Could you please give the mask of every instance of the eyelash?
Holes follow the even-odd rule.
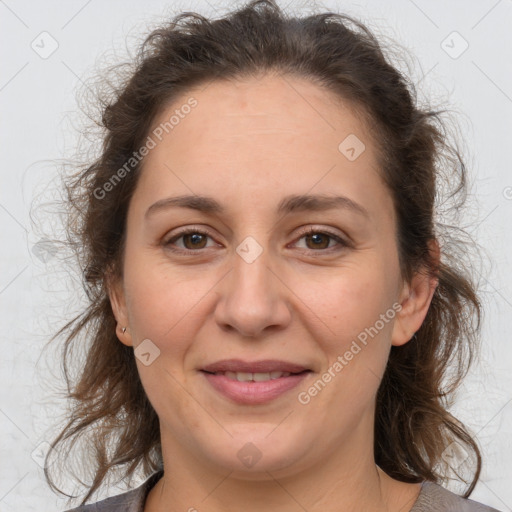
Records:
[[[180,253],[184,255],[196,255],[205,249],[205,248],[193,250],[180,248],[178,249],[172,247],[171,244],[183,237],[189,234],[198,234],[214,239],[208,231],[195,228],[185,228],[171,238],[164,242],[164,246],[171,251],[175,253]],[[315,228],[311,226],[301,232],[300,237],[296,240],[299,240],[309,235],[317,234],[326,235],[337,242],[340,247],[331,247],[331,248],[315,250],[316,249],[304,249],[305,251],[315,253],[321,253],[332,252],[332,250],[341,250],[349,247],[352,245],[340,237],[332,232]]]

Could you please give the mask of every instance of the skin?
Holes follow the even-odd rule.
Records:
[[[396,241],[396,220],[392,199],[379,174],[375,144],[354,110],[311,82],[297,78],[267,75],[240,81],[218,81],[194,89],[162,110],[154,126],[166,120],[192,96],[199,102],[148,154],[129,208],[123,276],[108,289],[122,344],[135,347],[148,338],[161,352],[148,367],[136,359],[143,386],[159,417],[165,474],[148,495],[145,512],[195,510],[202,512],[281,510],[410,511],[421,487],[392,479],[374,464],[373,433],[375,397],[392,346],[405,345],[423,323],[437,282],[418,273],[408,284],[401,278]],[[266,404],[248,406],[233,403],[212,388],[197,368],[228,357],[249,360],[280,359],[301,364],[313,370],[299,387]],[[374,324],[394,303],[402,308],[306,406],[297,401],[298,392],[305,391],[346,352],[357,335]],[[307,193],[346,196],[367,210],[368,218],[345,208],[276,214],[276,206],[285,195]],[[186,208],[168,208],[144,218],[149,206],[162,199],[185,194],[210,195],[227,208],[225,213],[212,215]],[[337,147],[351,133],[365,143],[365,151],[352,162]],[[264,251],[249,265],[235,250],[247,236],[253,237]],[[195,254],[177,254],[164,245],[184,226],[211,233],[198,241],[186,236],[173,240],[175,250],[188,249]],[[249,441],[257,447],[262,459],[247,468],[236,454]],[[329,231],[351,243],[344,247],[328,236],[315,243],[300,230],[312,226],[321,234]]]

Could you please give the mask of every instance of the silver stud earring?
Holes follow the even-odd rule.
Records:
[[[122,329],[122,333],[125,334],[126,330],[126,327],[123,327]]]

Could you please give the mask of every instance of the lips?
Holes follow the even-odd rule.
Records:
[[[238,404],[253,405],[266,403],[273,400],[294,388],[312,371],[307,368],[295,363],[276,360],[268,360],[252,362],[232,359],[220,361],[204,366],[201,371],[213,389],[225,397]]]

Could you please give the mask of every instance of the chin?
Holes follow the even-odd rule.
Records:
[[[203,456],[207,457],[211,463],[226,471],[232,472],[232,477],[244,480],[262,481],[269,479],[269,474],[283,476],[297,472],[305,461],[306,454],[304,448],[310,443],[305,439],[296,438],[286,431],[281,432],[279,436],[276,432],[269,434],[272,430],[268,428],[260,429],[256,432],[253,425],[250,433],[238,434],[231,437],[226,434],[223,439],[213,445],[211,436],[205,442]]]

